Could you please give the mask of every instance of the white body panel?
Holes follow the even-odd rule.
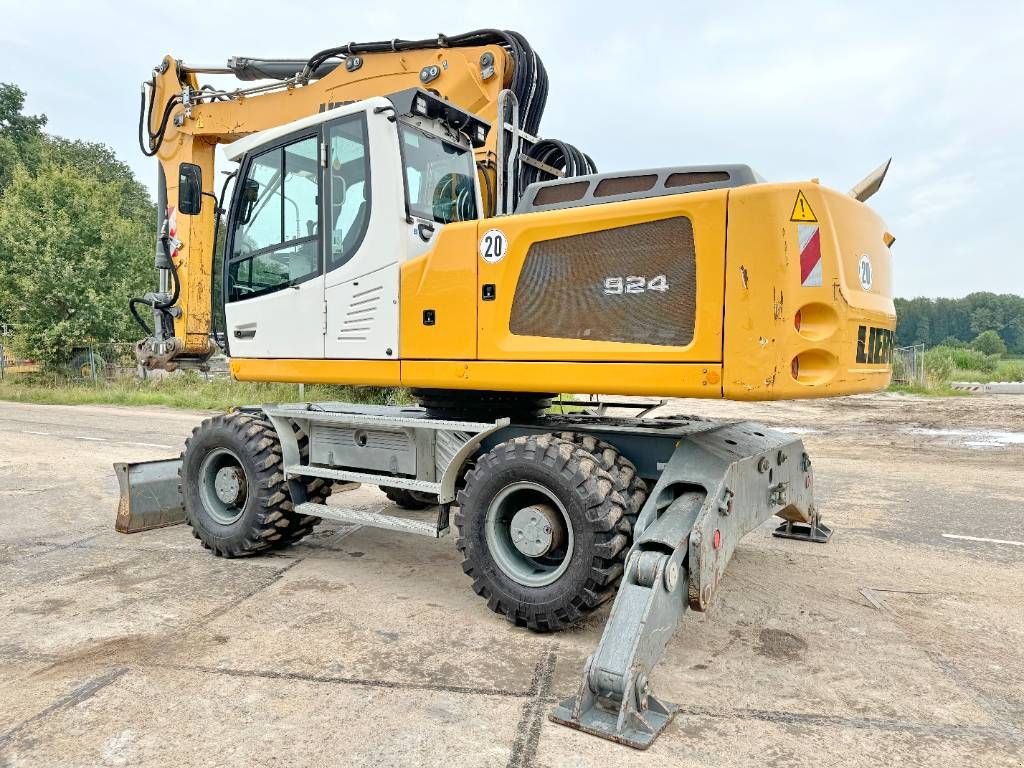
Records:
[[[331,287],[327,289],[327,314],[326,357],[340,359],[392,359],[398,357],[399,319],[398,310],[399,264],[394,262],[371,273]]]
[[[399,264],[407,258],[404,241],[405,197],[396,124],[388,119],[390,112],[374,114],[371,108],[367,115],[367,132],[371,170],[370,215],[366,233],[358,250],[348,261],[326,274],[325,287],[327,329],[324,357],[336,359],[397,359],[399,350]]]
[[[243,358],[322,358],[324,354],[323,315],[324,280],[321,276],[295,286],[244,301],[228,303],[225,309],[226,325],[232,357]]]

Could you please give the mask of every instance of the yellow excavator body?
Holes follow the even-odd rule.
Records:
[[[474,144],[481,217],[439,225],[428,248],[400,259],[397,293],[398,334],[385,359],[240,355],[230,360],[231,373],[239,380],[522,392],[574,392],[761,400],[834,396],[880,390],[889,384],[896,317],[892,298],[891,237],[879,216],[863,202],[868,195],[834,191],[813,180],[772,184],[753,177],[748,183],[710,188],[717,172],[664,174],[642,171],[563,178],[529,188],[533,199],[498,210],[503,157],[498,138],[508,125],[500,103],[520,64],[505,45],[468,45],[334,54],[346,63],[313,80],[301,74],[265,91],[211,93],[198,84],[197,71],[168,56],[154,73],[146,124],[168,202],[180,195],[185,165],[198,167],[205,196],[214,197],[214,146],[416,84],[493,126],[486,139]],[[208,205],[188,217],[168,204],[165,226],[175,247],[168,253],[180,288],[172,307],[154,310],[170,329],[139,355],[144,365],[163,368],[206,359],[212,351],[215,207]],[[693,177],[683,181],[677,195],[671,188],[675,176]],[[659,193],[644,194],[656,184],[665,185]]]
[[[238,380],[372,385],[507,391],[590,391],[618,394],[763,400],[834,396],[880,390],[888,385],[895,316],[891,294],[891,264],[885,224],[867,205],[814,182],[767,184],[485,219],[445,226],[431,251],[402,264],[400,275],[400,343],[398,360],[317,360],[232,358],[231,371]],[[623,292],[605,296],[602,285],[589,285],[594,300],[573,305],[571,287],[536,281],[534,272],[552,269],[551,260],[564,262],[563,278],[581,285],[619,265],[633,265],[619,269]],[[662,305],[637,316],[619,307],[646,294],[651,279],[689,258],[693,270],[678,270],[685,285],[670,285]],[[478,246],[492,229],[503,233],[509,244],[508,254],[494,264],[479,257]],[[594,235],[604,236],[605,251],[591,244]],[[494,299],[482,298],[486,285],[493,285]],[[574,242],[595,258],[583,259]],[[801,199],[808,214],[798,212]]]

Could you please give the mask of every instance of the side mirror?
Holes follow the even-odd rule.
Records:
[[[259,198],[260,186],[256,179],[248,178],[244,181],[240,191],[242,204],[240,212],[240,224],[248,224],[254,208]]]
[[[196,215],[200,213],[202,205],[202,171],[200,166],[189,163],[180,163],[179,170],[178,212],[185,215]]]

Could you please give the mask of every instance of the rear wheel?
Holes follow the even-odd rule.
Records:
[[[506,440],[478,459],[474,468],[467,473],[465,488],[459,492],[454,522],[459,531],[457,546],[464,556],[463,570],[473,579],[473,590],[486,599],[490,608],[514,623],[540,631],[560,630],[575,623],[611,597],[622,572],[621,555],[629,545],[629,537],[619,529],[626,507],[610,476],[592,455],[570,442],[551,435],[532,435]]]
[[[632,534],[641,509],[647,498],[648,490],[646,483],[639,475],[636,466],[613,445],[590,434],[578,432],[562,432],[557,436],[581,447],[596,458],[604,469],[612,476],[616,488],[622,495],[626,502],[625,519],[629,522],[631,535]]]
[[[89,350],[80,350],[73,355],[69,367],[72,377],[87,379],[100,374],[104,369],[106,364],[102,357],[94,353],[90,354]]]
[[[419,493],[415,491],[388,486],[381,486],[380,489],[387,497],[391,501],[402,509],[413,510],[421,510],[436,505],[437,502],[427,494]]]
[[[186,442],[180,473],[180,482],[187,521],[202,544],[219,556],[232,557],[245,556],[292,544],[311,532],[320,519],[295,513],[294,504],[306,501],[323,502],[328,489],[321,479],[286,481],[283,474],[280,441],[269,421],[250,413],[234,412],[208,419],[198,426]],[[300,450],[306,450],[306,438],[300,436]]]

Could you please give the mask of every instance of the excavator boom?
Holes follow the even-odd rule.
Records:
[[[419,86],[492,125],[497,123],[501,93],[512,94],[520,130],[529,137],[537,132],[547,97],[547,77],[542,62],[524,38],[515,32],[484,30],[451,37],[440,35],[433,40],[354,43],[319,52],[307,60],[272,60],[232,57],[224,67],[193,67],[167,55],[142,87],[139,133],[142,152],[158,159],[158,237],[156,263],[162,282],[160,291],[132,305],[147,304],[156,310],[154,334],[139,345],[139,361],[149,367],[174,369],[178,364],[202,363],[212,352],[214,242],[217,205],[204,205],[196,215],[181,215],[178,199],[182,168],[194,169],[204,195],[217,202],[214,167],[215,146],[354,102]],[[507,150],[499,157],[497,131],[491,131],[485,143],[474,149],[487,213],[494,214],[499,201],[498,168],[507,162]],[[552,158],[548,149],[545,178],[594,170],[592,162],[572,146],[560,142],[565,150]],[[242,82],[260,81],[260,85],[233,90],[220,90],[198,82],[203,75],[232,75]]]

